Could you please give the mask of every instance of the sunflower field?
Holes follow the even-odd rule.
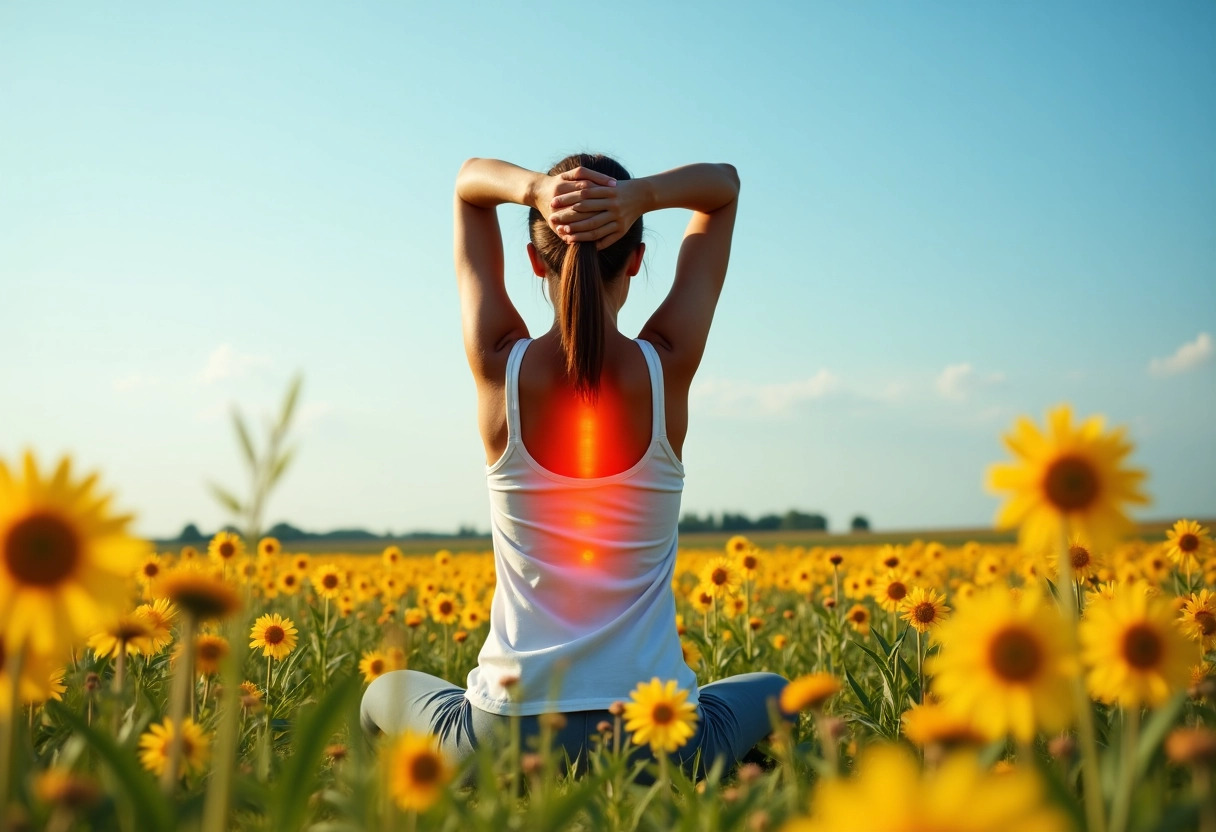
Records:
[[[1216,830],[1216,670],[1216,553],[1208,528],[1184,518],[1158,539],[1133,537],[1127,509],[1146,502],[1145,474],[1126,464],[1133,447],[1123,431],[1059,407],[1041,424],[1021,418],[1004,438],[1011,456],[987,471],[987,487],[1004,498],[996,525],[1019,531],[1017,543],[759,547],[740,536],[713,550],[681,549],[674,584],[685,657],[701,683],[758,669],[789,678],[778,704],[801,715],[793,728],[779,721],[752,758],[733,768],[717,765],[695,783],[677,766],[634,759],[633,749],[675,752],[691,735],[696,712],[670,680],[642,679],[601,730],[584,775],[572,777],[551,747],[551,718],[537,737],[507,739],[455,767],[422,735],[367,737],[358,722],[361,693],[377,676],[410,667],[463,684],[485,636],[495,580],[492,552],[299,554],[256,534],[219,533],[206,548],[160,551],[127,533],[131,518],[115,507],[96,475],[79,475],[68,461],[0,460],[0,818],[5,829],[170,830],[689,830],[930,832]],[[284,467],[271,455],[261,478],[262,496]]]

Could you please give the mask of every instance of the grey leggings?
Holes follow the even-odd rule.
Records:
[[[508,735],[509,717],[478,709],[465,697],[463,688],[429,674],[411,670],[390,671],[374,680],[363,695],[360,712],[361,726],[370,739],[381,732],[392,735],[406,730],[437,735],[441,752],[454,764],[462,763],[479,745],[501,743]],[[699,687],[698,721],[695,734],[685,746],[669,757],[691,775],[702,779],[718,758],[724,757],[727,771],[772,730],[768,706],[769,700],[783,720],[794,723],[798,715],[782,711],[777,699],[787,680],[776,673],[754,672],[730,677]],[[599,722],[614,720],[608,709],[564,713],[566,724],[554,734],[555,744],[583,771]],[[523,743],[540,732],[538,716],[524,716],[520,718]],[[653,758],[648,747],[636,750],[634,759]],[[690,770],[699,750],[701,755],[696,771]]]

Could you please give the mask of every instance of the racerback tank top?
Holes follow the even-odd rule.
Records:
[[[630,469],[605,477],[575,478],[544,469],[528,452],[520,435],[518,370],[531,338],[514,343],[507,362],[506,397],[508,444],[500,458],[487,468],[496,584],[491,604],[489,634],[467,679],[466,697],[476,707],[496,713],[520,715],[602,709],[627,698],[640,681],[675,679],[693,704],[698,701],[695,673],[685,664],[676,627],[673,584],[684,468],[666,437],[662,367],[653,345],[637,338],[650,374],[653,417],[650,446]],[[510,695],[504,679],[516,683]]]

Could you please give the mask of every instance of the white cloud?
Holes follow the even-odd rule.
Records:
[[[958,364],[948,365],[937,377],[934,383],[936,390],[942,397],[957,401],[961,401],[967,398],[968,394],[979,384],[999,384],[1005,380],[1005,373],[995,372],[984,374],[978,374],[971,363],[965,362]]]
[[[153,377],[145,376],[139,373],[132,373],[117,379],[112,382],[112,389],[116,392],[123,393],[154,386],[159,383],[158,379]]]
[[[1149,368],[1150,374],[1157,376],[1169,376],[1185,372],[1201,365],[1210,359],[1213,353],[1213,338],[1206,332],[1202,332],[1193,341],[1182,344],[1173,355],[1166,358],[1155,358],[1150,361]]]
[[[819,398],[838,388],[840,380],[828,370],[822,369],[810,378],[764,384],[747,381],[711,378],[695,382],[690,392],[690,397],[721,411],[772,416],[786,416],[795,404]]]
[[[251,369],[270,366],[271,360],[267,356],[239,353],[229,343],[223,343],[212,352],[205,367],[198,376],[198,381],[203,384],[208,384],[228,378],[238,378],[247,374]]]
[[[961,363],[948,366],[940,373],[935,382],[936,389],[943,397],[955,400],[963,400],[966,396],[966,386],[975,373],[971,363]]]

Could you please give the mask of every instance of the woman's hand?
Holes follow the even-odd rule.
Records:
[[[580,167],[551,178],[558,180],[552,187],[553,195],[546,206],[550,213],[545,217],[552,229],[567,243],[596,241],[597,251],[609,247],[623,236],[643,212],[635,195],[633,180],[618,182],[613,178],[586,168]]]

